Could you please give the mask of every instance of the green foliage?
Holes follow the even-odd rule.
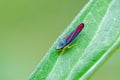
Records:
[[[120,49],[118,47],[120,44],[120,26],[119,28],[120,22],[120,4],[119,0],[91,0],[83,9],[73,21],[69,26],[58,39],[53,45],[44,58],[38,67],[32,75],[31,74],[30,80],[79,80],[77,79],[83,80],[87,79],[96,69],[110,54],[114,53],[116,49]],[[78,44],[78,46],[65,50],[66,51],[62,54],[55,49],[58,41],[61,38],[72,30],[79,24],[81,23],[82,21],[85,25],[85,27],[83,30],[77,38],[73,43],[74,44]]]

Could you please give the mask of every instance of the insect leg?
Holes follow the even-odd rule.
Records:
[[[70,48],[78,45],[79,44],[75,44],[71,45],[68,45],[67,48]]]
[[[61,53],[64,53],[66,48],[68,48],[68,46],[67,46],[63,48]]]

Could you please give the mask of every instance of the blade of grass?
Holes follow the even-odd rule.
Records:
[[[120,26],[119,28],[120,22],[120,8],[119,4],[120,4],[119,0],[91,0],[78,15],[69,26],[57,40],[53,45],[44,58],[38,67],[32,75],[31,74],[30,80],[73,80],[79,80],[77,79],[83,80],[89,77],[96,69],[101,63],[101,62],[105,61],[105,58],[111,54],[115,52],[114,51],[120,44]],[[68,33],[79,24],[81,23],[82,21],[85,25],[85,27],[84,29],[74,42],[74,44],[78,44],[78,46],[70,49],[68,49],[63,53],[65,54],[60,54],[55,48],[59,39],[63,37],[64,35]]]

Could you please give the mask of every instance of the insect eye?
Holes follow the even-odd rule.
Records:
[[[61,43],[61,47],[62,46],[65,44]]]

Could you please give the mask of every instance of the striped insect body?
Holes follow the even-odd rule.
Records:
[[[64,37],[63,38],[61,41],[59,41],[57,46],[56,49],[59,50],[63,49],[67,47],[70,48],[70,46],[68,46],[78,35],[82,30],[84,27],[84,23],[79,24],[70,34],[69,34]]]

